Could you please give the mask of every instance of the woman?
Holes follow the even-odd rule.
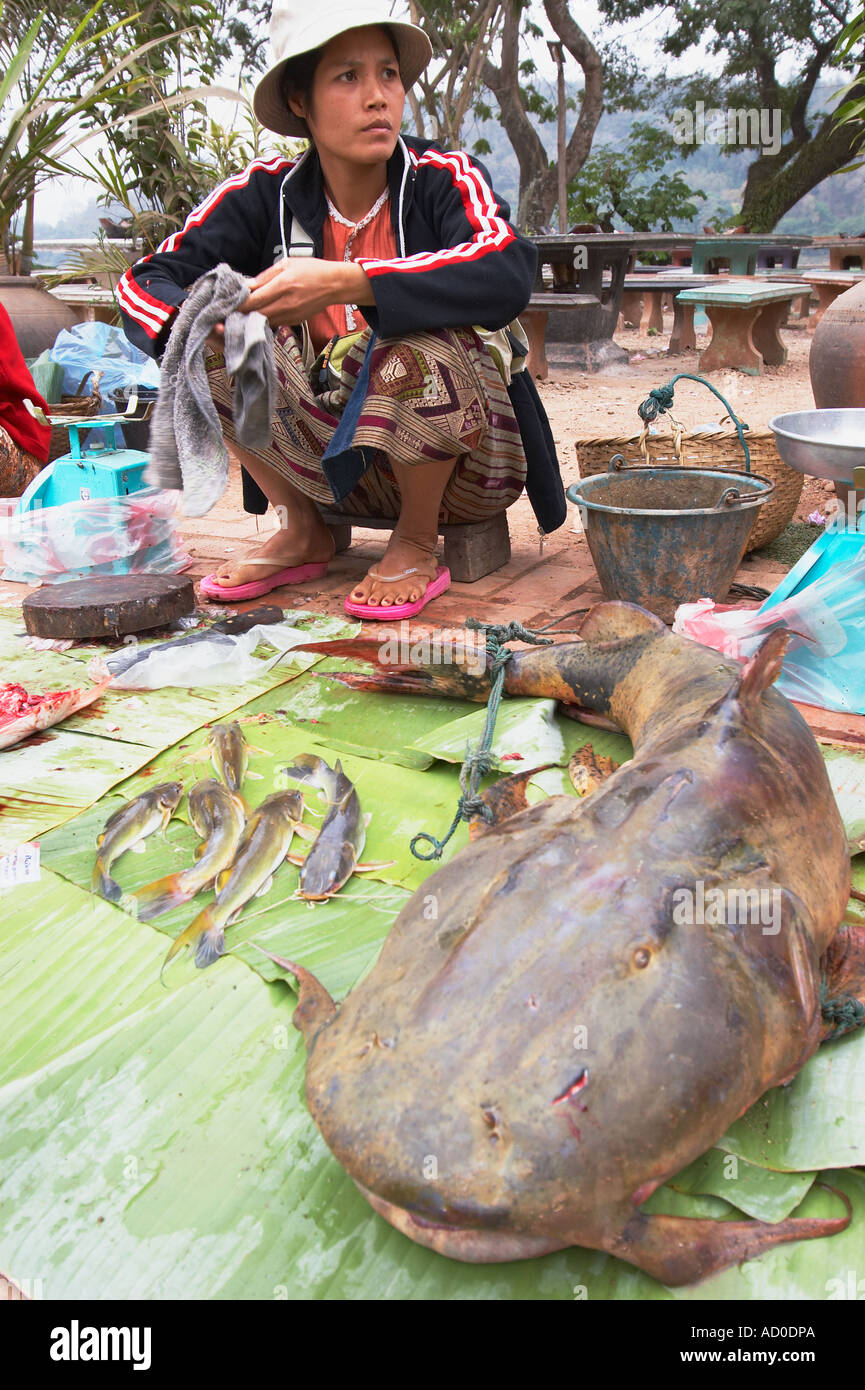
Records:
[[[406,92],[432,54],[426,35],[414,25],[391,22],[381,5],[353,6],[350,29],[341,5],[276,2],[270,29],[277,61],[257,88],[253,105],[260,121],[281,135],[308,135],[311,145],[298,160],[261,160],[217,189],[174,236],[122,278],[118,293],[129,338],[154,356],[162,351],[176,310],[191,283],[222,260],[252,280],[242,310],[263,312],[276,331],[275,358],[280,391],[270,449],[256,454],[236,444],[223,363],[214,356],[210,381],[226,438],[245,469],[245,502],[250,511],[274,504],[282,525],[259,554],[223,567],[201,585],[207,595],[236,601],[323,573],[333,553],[333,539],[318,504],[356,514],[397,518],[385,555],[350,595],[345,608],[363,617],[410,616],[448,586],[449,574],[435,559],[439,523],[483,520],[507,508],[526,484],[543,532],[563,524],[565,504],[549,428],[529,374],[510,370],[515,337],[500,333],[488,346],[479,329],[492,335],[513,320],[529,301],[536,264],[534,247],[514,231],[482,168],[466,155],[399,134]]]

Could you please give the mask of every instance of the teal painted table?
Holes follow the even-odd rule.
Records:
[[[712,326],[712,339],[700,355],[700,372],[730,368],[757,375],[762,373],[764,365],[781,365],[786,361],[787,351],[779,335],[779,329],[786,319],[791,303],[802,294],[801,284],[791,283],[772,284],[751,280],[728,280],[714,287],[701,287],[683,291],[676,298],[683,304],[703,304]]]
[[[811,244],[812,237],[797,235],[736,234],[731,236],[697,237],[692,255],[692,269],[694,273],[716,273],[723,270],[732,275],[753,275],[760,267],[784,266],[791,269],[796,267],[800,249]]]

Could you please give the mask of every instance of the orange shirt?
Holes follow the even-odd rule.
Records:
[[[323,258],[327,260],[354,261],[362,257],[388,259],[397,256],[396,238],[390,219],[389,191],[385,190],[382,196],[368,213],[356,224],[343,217],[328,199],[329,212],[323,228]],[[340,336],[363,330],[367,325],[360,308],[342,304],[330,306],[307,320],[313,346],[318,354],[335,335]]]

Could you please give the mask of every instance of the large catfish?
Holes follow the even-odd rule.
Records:
[[[690,1282],[779,1243],[841,1231],[850,1218],[720,1222],[645,1214],[640,1207],[655,1188],[709,1148],[765,1090],[792,1079],[821,1041],[820,962],[844,915],[851,879],[845,835],[817,744],[796,709],[769,686],[780,668],[785,639],[775,632],[743,670],[710,650],[670,633],[659,620],[630,604],[604,603],[590,612],[578,642],[516,652],[505,668],[509,694],[553,697],[613,723],[631,737],[636,754],[584,801],[558,795],[510,816],[429,877],[397,918],[374,969],[338,1008],[310,973],[294,965],[301,999],[294,1017],[308,1044],[307,1104],[328,1145],[378,1213],[411,1238],[455,1259],[499,1261],[543,1254],[573,1244],[608,1251],[671,1285]],[[381,669],[373,678],[345,677],[356,685],[487,698],[488,680],[456,667]],[[330,644],[329,650],[371,658],[376,645]]]

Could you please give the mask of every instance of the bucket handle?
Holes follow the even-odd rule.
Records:
[[[726,506],[731,507],[742,502],[753,499],[753,494],[743,493],[734,485],[725,489],[718,501],[718,507]]]
[[[610,458],[607,471],[610,472],[616,472],[628,466],[626,458],[620,452]]]
[[[741,422],[724,396],[709,382],[699,375],[688,373],[677,373],[667,384],[651,391],[646,399],[637,407],[638,415],[646,427],[661,414],[667,412],[673,403],[673,389],[676,382],[681,379],[691,380],[706,386],[722,403],[735,427],[744,454],[746,475],[750,475],[751,471],[749,448],[743,432],[749,427]]]

